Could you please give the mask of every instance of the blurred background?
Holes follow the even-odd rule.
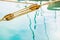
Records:
[[[34,11],[30,13],[23,15],[23,16],[18,17],[10,21],[2,21],[2,22],[0,22],[0,40],[60,40],[60,11],[59,10],[49,10],[49,9],[47,9],[48,5],[43,6],[37,10]],[[26,7],[26,6],[29,6],[30,4],[20,4],[20,3],[13,3],[13,2],[4,2],[4,1],[0,1],[0,18],[2,18],[5,15],[16,11]],[[33,1],[23,0],[23,2],[37,3],[36,4],[44,4],[44,3],[47,3],[48,1],[53,1],[53,0],[42,0],[40,1],[40,0],[32,0]],[[22,1],[22,0],[8,0],[8,1],[16,1],[19,2]],[[7,0],[6,0],[7,1]]]

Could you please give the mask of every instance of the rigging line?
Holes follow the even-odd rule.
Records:
[[[12,1],[8,1],[0,0],[0,1],[9,2],[17,3],[28,4],[34,4],[34,3],[22,2]],[[54,2],[58,2],[56,1],[52,1],[45,3],[41,5],[41,6],[49,4]],[[58,1],[59,1],[60,0],[58,0]]]
[[[37,15],[37,10],[34,16],[34,28],[35,30],[37,26],[36,22],[37,23],[36,19]]]
[[[27,15],[27,16],[29,20],[29,27],[32,33],[32,39],[35,40],[35,35],[33,30],[31,26],[32,26],[31,18],[30,18],[28,14]],[[25,8],[27,7],[26,5]]]
[[[45,33],[47,37],[47,40],[49,40],[49,38],[46,27],[46,20],[44,16],[44,21]]]
[[[29,23],[30,21],[29,26],[29,27],[32,33],[33,40],[35,40],[35,35],[33,29],[31,28],[32,26],[32,22],[30,17],[28,16],[30,15],[27,15],[29,19]]]
[[[51,3],[58,2],[56,1],[50,1],[41,5],[42,6],[47,5]],[[60,0],[57,0],[59,1],[60,1]]]
[[[41,17],[42,15],[42,6],[41,8]],[[40,1],[40,4],[42,4],[42,1]]]
[[[37,19],[36,21],[37,13],[38,10],[37,10],[34,16],[34,29],[36,29],[37,25]],[[38,2],[38,1],[37,0],[37,2]]]

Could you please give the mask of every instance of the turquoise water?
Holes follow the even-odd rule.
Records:
[[[60,40],[60,34],[59,36],[60,32],[60,12],[58,11],[52,11],[47,9],[47,5],[45,6],[44,6],[35,11],[32,12],[28,14],[26,14],[22,16],[16,18],[10,21],[4,21],[0,22],[0,40]],[[0,2],[0,18],[1,18],[5,15],[9,13],[11,13],[20,9],[25,8],[25,6],[29,6],[26,4],[20,4],[8,2]],[[34,1],[32,2],[36,3],[41,4],[46,2],[40,2],[42,3],[38,2],[34,2]]]

